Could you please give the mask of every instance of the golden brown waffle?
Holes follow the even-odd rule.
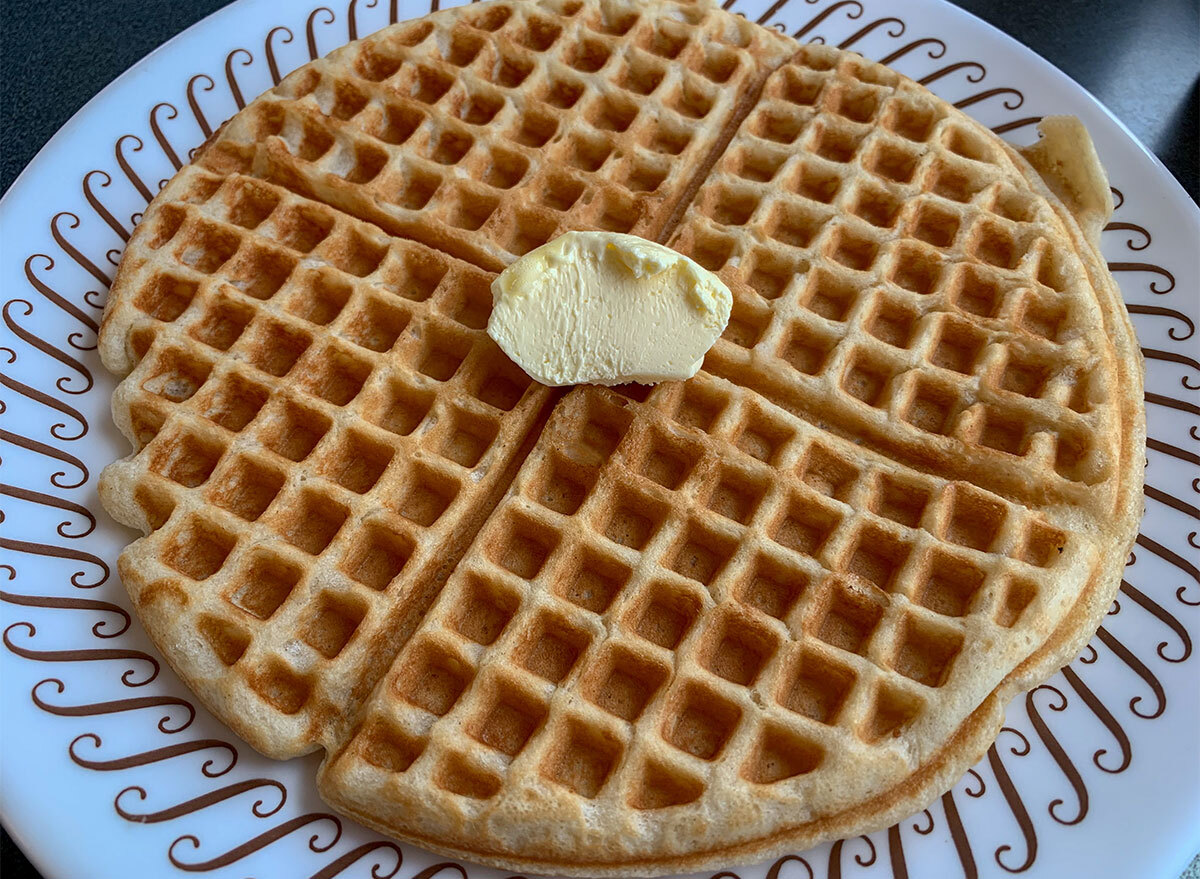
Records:
[[[760,391],[789,410],[826,419],[833,429],[886,449],[897,458],[1031,501],[1088,503],[1096,514],[1111,508],[1121,464],[1113,438],[1119,432],[1120,402],[1101,304],[1063,210],[1044,198],[1046,190],[1024,163],[984,127],[891,70],[828,47],[812,46],[773,74],[670,242],[738,289],[735,317],[707,361],[707,369]]]
[[[333,806],[398,838],[517,870],[637,876],[729,864],[883,826],[925,806],[984,753],[1010,696],[1045,679],[1080,648],[1109,604],[1140,510],[1141,372],[1128,318],[1093,243],[1111,204],[1090,144],[1075,123],[1058,119],[1025,158],[919,86],[847,52],[798,45],[705,3],[542,2],[473,4],[392,27],[299,70],[234,118],[152,204],[128,247],[106,309],[100,355],[124,379],[114,396],[114,417],[137,451],[104,471],[100,495],[116,518],[147,533],[122,553],[120,570],[150,636],[203,701],[259,750],[280,757],[326,748],[318,786]],[[563,397],[529,381],[485,336],[491,271],[564,230],[609,228],[664,241],[722,275],[735,294],[732,320],[695,379],[648,389],[577,388]]]
[[[1123,559],[1105,554],[1103,540],[1070,533],[1045,515],[965,483],[913,470],[782,411],[754,392],[702,373],[688,383],[660,385],[641,404],[599,387],[575,390],[559,405],[510,491],[374,694],[350,743],[321,767],[320,788],[325,799],[363,822],[423,845],[502,865],[553,873],[640,875],[734,862],[892,823],[934,797],[977,760],[998,731],[1006,695],[1042,679],[1076,650],[1108,603]],[[1031,667],[1012,673],[1035,644],[1052,646]]]
[[[704,4],[548,1],[538,3],[484,4],[470,10],[452,9],[382,31],[302,68],[234,119],[201,161],[215,170],[245,169],[332,204],[393,234],[410,237],[495,270],[567,230],[608,230],[658,239],[689,188],[691,175],[707,163],[729,123],[760,88],[762,78],[796,49],[794,41]]]
[[[388,238],[376,229],[257,180],[234,175],[222,179],[192,166],[172,180],[131,239],[105,317],[100,353],[108,368],[128,375],[113,396],[114,420],[139,453],[104,470],[99,490],[112,516],[149,534],[123,552],[119,569],[146,627],[176,670],[213,710],[264,753],[283,758],[336,743],[360,701],[424,610],[496,495],[505,488],[523,440],[550,402],[552,391],[529,380],[485,334],[491,276],[419,245]]]

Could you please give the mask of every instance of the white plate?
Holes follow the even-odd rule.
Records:
[[[152,193],[222,119],[299,64],[392,20],[425,14],[424,0],[352,0],[286,12],[270,0],[241,0],[175,38],[111,84],[53,138],[0,202],[4,472],[0,591],[3,822],[46,877],[225,876],[493,877],[495,871],[445,862],[329,814],[314,792],[315,757],[280,764],[261,758],[205,712],[157,657],[131,614],[114,570],[118,550],[131,536],[103,515],[94,490],[97,472],[127,449],[109,420],[110,378],[94,351],[96,322],[122,243]],[[1033,120],[1046,113],[1076,113],[1090,128],[1119,195],[1104,247],[1133,315],[1147,359],[1148,458],[1146,518],[1117,603],[1089,648],[1050,682],[1010,705],[1006,730],[984,760],[931,809],[882,832],[721,875],[752,879],[997,876],[1173,877],[1200,846],[1200,698],[1196,670],[1200,616],[1197,521],[1200,516],[1200,364],[1197,353],[1200,212],[1160,164],[1090,96],[1053,67],[987,25],[939,0],[735,0],[734,10],[807,39],[819,38],[888,62],[1017,141],[1033,138]]]

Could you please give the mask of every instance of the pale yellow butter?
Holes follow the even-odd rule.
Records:
[[[728,324],[732,302],[730,290],[720,279],[690,259],[666,247],[632,235],[603,232],[569,232],[519,258],[492,282],[493,308],[487,332],[507,354],[534,379],[547,385],[647,383],[690,378],[699,368],[705,355]]]

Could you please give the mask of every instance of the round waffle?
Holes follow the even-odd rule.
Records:
[[[928,804],[979,758],[998,731],[1007,699],[1045,679],[1082,647],[1110,603],[1141,510],[1141,367],[1129,321],[1095,244],[1112,202],[1086,133],[1071,119],[1046,120],[1043,140],[1022,155],[917,84],[848,52],[798,44],[706,3],[496,0],[390,27],[298,70],[231,120],[153,202],[131,240],[109,298],[99,344],[105,365],[121,376],[113,416],[136,450],[104,471],[100,496],[114,517],[145,532],[121,554],[120,571],[148,633],[199,698],[257,749],[280,758],[325,748],[318,787],[333,807],[398,838],[509,869],[591,875],[642,875],[729,864],[882,827]],[[664,242],[719,274],[734,293],[733,317],[694,380],[653,387],[553,391],[530,381],[485,335],[493,272],[567,229],[613,229]]]

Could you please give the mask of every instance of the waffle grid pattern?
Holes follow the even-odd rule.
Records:
[[[336,807],[397,836],[514,866],[611,872],[769,840],[804,822],[842,814],[909,779],[1061,618],[1107,562],[1092,530],[1121,494],[1114,356],[1099,303],[1063,218],[990,133],[885,68],[825,47],[804,47],[706,4],[550,0],[462,7],[388,29],[298,70],[232,120],[149,208],[131,241],[101,329],[101,358],[124,378],[114,397],[114,417],[137,451],[102,476],[102,499],[117,518],[148,533],[122,553],[121,572],[146,627],[197,694],[260,750],[281,758],[325,747],[319,790]],[[733,317],[696,379],[649,388],[577,388],[563,397],[534,383],[487,338],[491,272],[566,229],[615,229],[665,241],[721,275],[734,292]]]
[[[734,317],[705,366],[787,406],[872,438],[909,463],[926,464],[1032,502],[1047,490],[1076,502],[1113,474],[1111,451],[1091,438],[1111,434],[1116,415],[1106,374],[1099,308],[1086,294],[1088,279],[1078,258],[1063,247],[1063,224],[981,127],[890,71],[853,56],[815,45],[774,73],[670,243],[727,279],[737,291]]]
[[[292,74],[264,101],[236,119],[203,161],[219,171],[239,167],[323,198],[347,212],[494,270],[566,231],[590,229],[632,233],[657,241],[693,172],[703,164],[737,109],[738,97],[756,88],[766,65],[778,64],[795,50],[792,41],[702,5],[583,3],[573,1],[483,8],[471,15],[451,10],[360,41]]]
[[[122,558],[126,583],[147,585],[146,603],[182,576],[195,584],[175,587],[220,666],[206,669],[229,689],[238,678],[291,730],[284,748],[312,748],[312,738],[331,744],[328,716],[338,717],[351,692],[363,696],[359,672],[388,659],[387,644],[403,640],[404,615],[428,601],[430,575],[474,535],[463,530],[488,492],[502,488],[505,468],[551,395],[505,358],[483,331],[490,306],[489,275],[413,243],[389,239],[370,227],[261,181],[236,175],[221,178],[193,168],[173,182],[169,208],[149,215],[135,244],[146,249],[136,296],[108,319],[126,321],[135,366],[113,401],[120,426],[142,452],[105,473],[106,482],[131,477],[123,521],[153,532]]]
[[[764,402],[757,395],[703,374],[685,385],[662,385],[640,403],[604,389],[578,389],[560,404],[516,482],[369,703],[356,736],[323,772],[323,783],[344,803],[388,789],[388,802],[402,809],[433,787],[451,793],[468,816],[505,810],[497,795],[519,800],[532,789],[552,798],[562,792],[639,812],[722,798],[737,786],[771,784],[813,775],[796,805],[812,808],[821,798],[820,772],[838,771],[847,754],[865,755],[922,715],[936,711],[940,686],[956,687],[956,659],[982,637],[1003,641],[1024,612],[1037,614],[1051,598],[1039,594],[1039,571],[1082,553],[1064,533],[1023,508],[970,486],[899,469]],[[454,827],[444,826],[438,838],[454,843]]]

